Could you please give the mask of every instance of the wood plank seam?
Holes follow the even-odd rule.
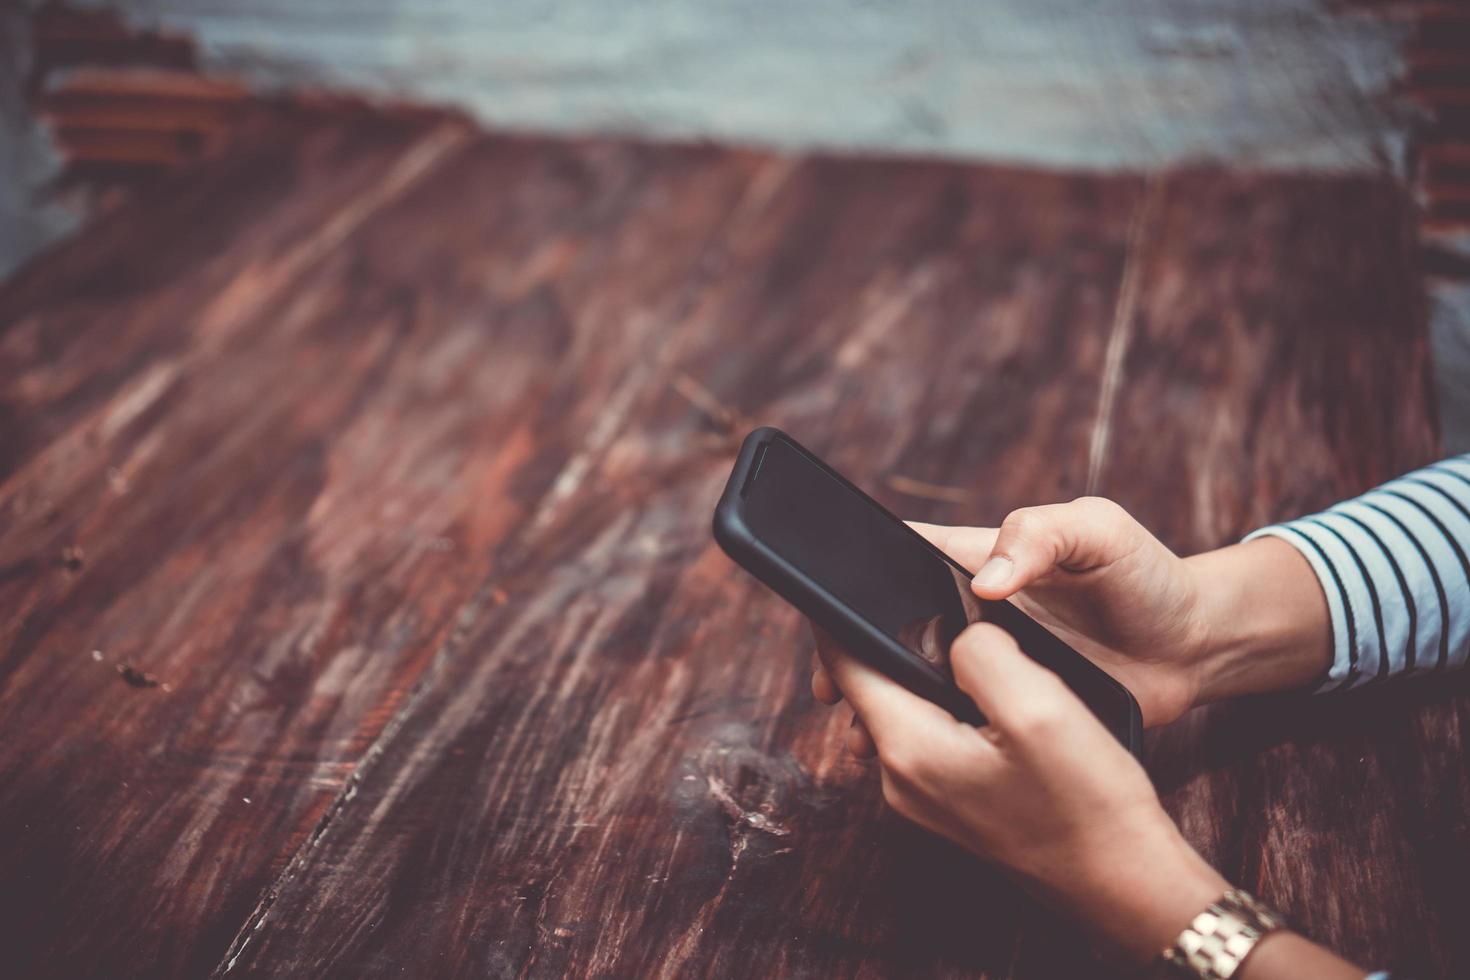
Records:
[[[402,703],[355,765],[337,796],[327,808],[311,833],[297,849],[279,876],[270,884],[239,929],[210,978],[222,977],[233,969],[256,932],[262,928],[280,890],[305,864],[311,853],[355,797],[362,782],[373,773],[376,765],[448,661],[453,657],[468,635],[469,627],[486,604],[492,605],[502,601],[498,581],[492,578],[484,584],[456,615],[453,630]]]
[[[469,628],[488,605],[498,604],[504,595],[497,577],[491,577],[457,613],[453,630],[428,667],[415,683],[409,695],[363,754],[337,796],[277,878],[266,890],[237,933],[211,977],[222,977],[232,971],[256,932],[263,927],[278,894],[305,864],[311,853],[357,794],[359,785],[369,776],[428,691],[446,663],[453,658],[469,633]],[[552,488],[527,522],[534,529],[548,520],[567,492],[558,494],[557,488],[569,483],[578,484],[587,467],[586,456],[605,447],[608,435],[598,436],[599,427],[586,441],[592,444],[572,456],[552,484]],[[403,159],[422,157],[426,139],[405,153]],[[421,176],[429,168],[413,167],[414,177]],[[442,155],[435,153],[431,159],[440,159]]]
[[[467,124],[452,122],[440,125],[406,148],[376,187],[337,212],[314,234],[259,271],[261,275],[243,275],[232,281],[202,312],[200,319],[206,342],[217,344],[232,333],[232,326],[250,321],[295,282],[305,270],[336,249],[367,220],[401,197],[452,156],[453,152],[468,144],[473,131]]]
[[[341,790],[280,873],[265,890],[209,976],[220,979],[234,970],[256,933],[263,928],[281,890],[307,865],[312,853],[337,824],[365,781],[376,773],[377,766],[460,649],[487,608],[506,601],[500,576],[491,576],[457,612],[451,632],[401,704],[353,768]],[[641,395],[692,377],[681,371],[668,351],[677,346],[671,342],[664,355],[655,359],[650,369],[632,371],[616,390],[614,398],[550,482],[545,494],[525,520],[526,543],[532,543],[553,523],[566,500],[575,493],[614,440],[621,425]],[[345,240],[369,217],[413,185],[474,134],[471,128],[451,123],[434,130],[405,151],[379,187],[392,191],[373,194],[363,207],[354,206],[334,216],[326,228],[294,250],[276,267],[291,270],[274,284],[281,290],[297,278],[295,272]],[[776,169],[777,180],[773,182],[768,168],[759,169],[723,224],[728,226],[750,209],[753,197],[760,207],[787,177],[797,162],[788,160]],[[645,316],[638,325],[647,333],[655,333],[659,323]],[[326,238],[330,246],[314,247]]]
[[[1130,225],[1124,264],[1115,310],[1106,348],[1097,411],[1090,439],[1086,494],[1090,496],[1098,493],[1113,422],[1114,409],[1135,319],[1141,271],[1146,264],[1148,234],[1155,224],[1165,194],[1167,171],[1151,173]]]

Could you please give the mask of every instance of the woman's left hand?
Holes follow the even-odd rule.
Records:
[[[861,722],[852,747],[863,750],[869,737],[880,762],[884,798],[901,815],[1004,867],[1037,895],[1084,921],[1094,934],[1142,963],[1171,942],[1193,915],[1223,894],[1228,885],[1183,839],[1161,805],[1144,770],[1057,676],[1025,656],[1006,632],[984,623],[969,626],[952,645],[951,660],[955,681],[991,721],[979,729],[958,721],[943,709],[915,695],[839,649],[819,632],[817,649],[826,671],[820,682],[840,688]],[[839,691],[817,691],[830,702]]]

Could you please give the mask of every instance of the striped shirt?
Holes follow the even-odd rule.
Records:
[[[1307,559],[1321,584],[1329,607],[1333,644],[1333,662],[1318,691],[1345,690],[1397,675],[1464,667],[1470,654],[1470,453],[1430,465],[1320,513],[1255,531],[1246,540],[1268,535],[1288,541]]]

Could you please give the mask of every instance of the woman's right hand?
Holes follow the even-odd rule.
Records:
[[[1168,724],[1196,704],[1232,696],[1302,686],[1324,671],[1330,658],[1327,609],[1314,573],[1292,546],[1270,537],[1185,559],[1174,554],[1114,501],[1086,496],[1068,503],[1025,508],[1011,513],[998,529],[911,524],[913,528],[975,574],[973,589],[982,599],[1009,600],[1128,687],[1138,701],[1146,726]],[[832,704],[842,695],[818,665],[812,688],[820,700]],[[852,747],[864,751],[868,746],[860,731]]]

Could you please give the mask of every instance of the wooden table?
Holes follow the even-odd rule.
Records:
[[[795,615],[724,559],[707,525],[740,426],[754,420],[785,426],[905,515],[992,524],[1013,507],[1097,491],[1117,498],[1179,550],[1201,549],[1370,486],[1436,454],[1410,206],[1390,181],[1191,172],[1103,177],[919,161],[790,158],[734,149],[484,135],[444,115],[280,109],[260,113],[233,150],[140,194],[0,288],[0,944],[10,976],[186,977],[221,976],[1072,976],[1104,974],[1046,913],[976,862],[883,812],[874,771],[840,751],[843,717],[810,701],[806,633]],[[1150,770],[1183,830],[1229,877],[1290,911],[1305,931],[1366,962],[1430,976],[1470,972],[1470,848],[1463,687],[1245,705],[1195,715],[1152,738]]]

